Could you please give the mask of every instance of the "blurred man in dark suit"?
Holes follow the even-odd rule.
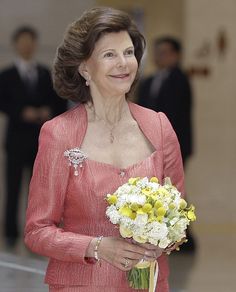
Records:
[[[184,166],[186,166],[186,162],[192,153],[192,120],[191,122],[192,114],[192,94],[188,78],[181,68],[180,66],[181,54],[181,45],[179,41],[172,37],[163,37],[155,40],[153,47],[153,55],[155,64],[157,68],[155,74],[141,81],[138,91],[138,103],[143,106],[154,110],[164,112],[169,119],[177,135],[180,145]],[[194,242],[191,236],[189,234],[189,243],[182,247],[186,249],[194,250],[195,246]]]
[[[33,60],[37,45],[37,33],[32,27],[20,27],[14,34],[12,39],[16,54],[16,58],[13,65],[3,70],[0,74],[0,110],[6,114],[8,118],[8,122],[6,132],[6,139],[5,143],[6,149],[6,198],[5,219],[4,234],[9,245],[14,245],[19,235],[18,224],[18,214],[19,196],[21,185],[23,170],[27,167],[31,171],[36,154],[38,145],[38,137],[41,126],[45,121],[66,110],[66,101],[59,98],[53,90],[49,69]]]

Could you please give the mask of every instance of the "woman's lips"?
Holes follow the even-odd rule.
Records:
[[[124,79],[130,76],[129,75],[128,73],[127,74],[123,74],[113,75],[109,75],[114,78]]]

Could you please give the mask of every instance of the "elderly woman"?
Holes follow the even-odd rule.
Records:
[[[81,291],[94,292],[98,291],[119,292],[138,291],[130,288],[126,279],[126,272],[136,265],[143,258],[151,261],[158,259],[160,269],[156,291],[163,292],[168,291],[168,265],[163,250],[149,244],[137,245],[120,237],[119,230],[105,217],[106,203],[104,199],[105,194],[112,192],[131,177],[157,176],[161,180],[168,175],[177,187],[183,191],[183,172],[179,145],[175,134],[165,115],[146,109],[127,101],[137,77],[137,73],[145,45],[144,38],[126,13],[109,8],[95,8],[84,13],[79,20],[70,25],[58,50],[54,65],[54,86],[60,96],[79,102],[74,108],[44,124],[41,130],[38,152],[31,181],[25,233],[25,244],[33,251],[50,258],[46,278],[50,291]]]

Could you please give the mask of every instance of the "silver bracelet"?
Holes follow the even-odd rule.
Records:
[[[100,260],[98,256],[98,249],[100,244],[103,237],[104,236],[101,236],[97,237],[96,243],[94,249],[94,257],[98,262]]]

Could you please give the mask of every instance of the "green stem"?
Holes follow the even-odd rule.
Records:
[[[139,268],[134,268],[129,271],[127,276],[129,283],[130,287],[134,288],[135,289],[148,289],[149,287],[149,282],[150,268],[138,269]]]

